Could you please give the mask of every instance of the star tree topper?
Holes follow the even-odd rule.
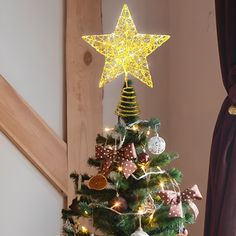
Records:
[[[106,83],[110,82],[125,72],[126,79],[129,73],[130,74],[144,83],[148,86],[152,88],[153,84],[147,60],[147,56],[149,55],[159,47],[171,37],[168,35],[142,34],[137,32],[136,28],[127,5],[125,4],[123,8],[114,32],[110,34],[98,35],[91,35],[83,36],[82,38],[99,52],[105,56],[105,63],[102,75],[99,83],[99,87],[103,87]]]

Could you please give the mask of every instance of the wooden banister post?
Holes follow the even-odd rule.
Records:
[[[94,150],[96,134],[101,131],[102,123],[102,91],[98,87],[99,78],[101,74],[103,66],[103,58],[81,39],[81,36],[87,34],[100,34],[102,30],[101,13],[101,0],[66,0],[66,80],[67,102],[67,132],[68,154],[68,175],[72,172],[76,170],[78,173],[83,173],[88,169],[87,164],[87,158],[92,155],[94,155]],[[68,202],[70,202],[74,196],[74,187],[72,182],[68,177]]]

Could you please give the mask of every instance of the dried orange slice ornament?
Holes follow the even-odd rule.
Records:
[[[91,177],[88,182],[88,186],[90,189],[99,190],[104,190],[102,189],[106,188],[108,182],[107,181],[106,177],[104,175],[100,174],[97,175],[92,177]]]

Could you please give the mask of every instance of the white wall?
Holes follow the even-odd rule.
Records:
[[[61,137],[63,136],[63,45],[63,0],[0,0],[0,72],[7,80],[18,92],[45,120],[54,131]],[[59,235],[61,223],[60,216],[60,212],[63,205],[63,199],[59,194],[48,182],[3,135],[0,135],[0,187],[1,191],[0,198],[0,223],[1,235],[10,236],[14,235],[25,236],[55,236]]]
[[[62,124],[63,124],[62,107],[63,61],[63,0],[0,0],[0,30],[1,34],[0,41],[0,72],[9,82],[44,119],[54,130],[58,135],[62,136],[63,129]]]

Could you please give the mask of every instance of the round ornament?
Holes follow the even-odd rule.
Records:
[[[183,232],[184,233],[177,234],[177,236],[188,236],[188,230],[185,229]]]
[[[121,213],[125,211],[126,211],[127,207],[128,207],[127,202],[123,197],[116,197],[112,199],[110,203],[111,208]]]
[[[188,230],[184,228],[181,233],[177,234],[177,236],[188,236]]]
[[[138,160],[142,163],[147,163],[148,162],[150,157],[149,156],[147,153],[143,152],[139,154],[138,155]]]
[[[189,230],[185,229],[183,231],[184,236],[188,236],[188,231]]]
[[[145,233],[141,227],[140,227],[132,234],[130,235],[133,236],[149,236],[146,232]]]
[[[102,189],[106,188],[107,184],[107,180],[105,176],[100,174],[97,175],[92,177],[91,177],[88,182],[88,186],[90,189],[99,190],[104,190]]]
[[[165,140],[158,135],[153,137],[148,141],[148,150],[153,154],[158,154],[156,155],[160,154],[165,151],[166,145]]]

